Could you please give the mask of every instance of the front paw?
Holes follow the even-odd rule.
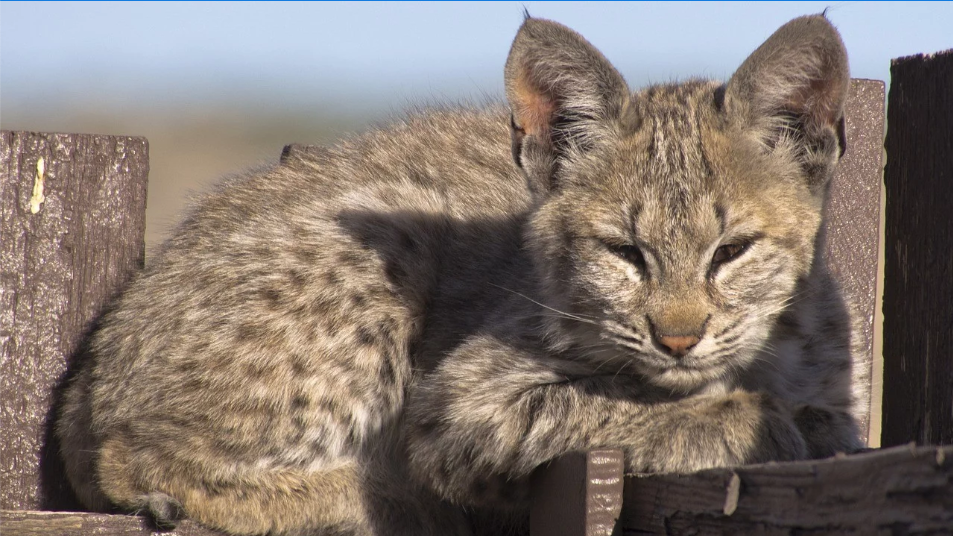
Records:
[[[861,450],[864,446],[860,438],[858,426],[854,418],[848,412],[822,407],[805,405],[797,409],[794,414],[795,423],[806,441],[808,450],[808,456],[815,459],[830,457],[838,453],[852,453]]]
[[[652,430],[650,444],[646,444],[642,459],[636,453],[631,463],[637,470],[653,472],[692,472],[708,468],[734,466],[755,463],[804,459],[807,455],[807,449],[803,436],[795,424],[790,410],[766,394],[738,391],[721,397],[704,397]]]

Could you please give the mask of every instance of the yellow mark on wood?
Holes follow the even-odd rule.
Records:
[[[737,473],[733,473],[727,487],[727,492],[723,512],[727,516],[733,515],[737,507],[740,494],[740,485],[741,483],[740,478]]]
[[[37,162],[36,169],[36,173],[32,196],[30,200],[30,210],[32,214],[37,214],[41,208],[41,204],[45,201],[44,191],[45,169],[45,164],[44,160],[41,156]]]

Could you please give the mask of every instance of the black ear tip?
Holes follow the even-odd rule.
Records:
[[[835,26],[827,16],[828,9],[819,14],[806,16],[802,18],[809,26],[818,29],[814,31],[826,32],[836,34],[839,39],[839,34]],[[820,26],[824,28],[824,30],[819,30]]]
[[[790,20],[778,30],[788,29],[789,31],[815,33],[837,33],[836,28],[832,22],[827,16],[827,9],[824,12],[816,14],[800,16]]]
[[[535,36],[545,35],[553,32],[553,28],[563,27],[560,24],[550,20],[542,18],[536,18],[528,15],[528,13],[525,13],[524,21],[522,22],[519,33],[528,33]]]
[[[532,19],[532,17],[529,12],[527,7],[524,4],[523,9],[523,16],[524,22],[528,20]]]

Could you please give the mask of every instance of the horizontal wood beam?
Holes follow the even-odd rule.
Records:
[[[953,525],[953,446],[917,447],[912,445],[823,460],[768,464],[704,471],[693,474],[626,475],[620,482],[622,456],[620,451],[604,450],[560,458],[533,482],[558,496],[533,503],[532,535],[610,535],[663,534],[668,535],[779,534],[949,534]],[[67,512],[1,511],[0,522],[4,534],[77,536],[91,534],[109,534],[128,536],[152,535],[155,530],[143,517]],[[186,520],[166,536],[221,536],[217,533]],[[564,504],[561,509],[548,508],[555,504]]]
[[[689,475],[626,475],[620,524],[624,534],[708,535],[739,534],[950,534],[953,529],[953,447],[915,447],[911,445],[823,460],[757,465],[706,471]]]
[[[144,518],[135,516],[98,514],[75,512],[53,512],[0,510],[0,530],[4,535],[29,536],[151,536],[157,534],[157,530]],[[160,536],[225,536],[224,533],[210,530],[190,521],[182,521],[174,531],[162,531]]]

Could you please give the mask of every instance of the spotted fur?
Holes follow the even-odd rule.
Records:
[[[847,60],[839,35],[823,16],[798,18],[779,29],[725,84],[701,79],[632,91],[603,56],[572,30],[545,20],[527,18],[516,38],[505,70],[508,107],[434,109],[309,155],[228,181],[198,204],[157,256],[106,314],[91,340],[88,360],[67,389],[56,426],[71,483],[87,507],[149,512],[164,524],[185,517],[237,534],[494,534],[525,527],[529,476],[537,467],[567,452],[603,447],[621,448],[629,471],[683,471],[756,462],[826,456],[860,447],[851,391],[851,332],[848,309],[816,252],[827,185],[844,143],[839,136],[848,79]]]

